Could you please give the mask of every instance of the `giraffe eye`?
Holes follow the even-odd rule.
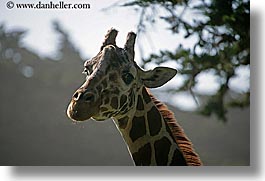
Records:
[[[93,69],[92,65],[86,65],[84,68],[83,72],[82,73],[88,76],[92,74],[93,70]]]
[[[128,72],[124,73],[123,72],[122,78],[124,82],[128,85],[134,80],[134,78],[132,74]]]
[[[86,68],[85,67],[82,73],[88,76],[90,75],[90,71]]]

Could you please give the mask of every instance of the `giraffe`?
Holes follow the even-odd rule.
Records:
[[[192,166],[203,165],[198,155],[194,150],[191,142],[175,119],[172,111],[168,110],[167,106],[158,100],[150,93],[149,88],[154,88],[162,86],[176,75],[177,71],[174,69],[166,67],[156,67],[155,69],[146,71],[140,68],[134,60],[134,46],[136,38],[136,34],[132,32],[128,33],[124,48],[119,48],[115,41],[118,31],[112,28],[107,33],[99,52],[96,56],[89,60],[85,61],[83,74],[86,73],[86,79],[82,86],[76,90],[72,97],[67,109],[67,115],[74,121],[84,121],[90,118],[98,121],[102,121],[111,118],[120,132],[127,146],[129,152],[136,166],[166,165],[181,166]]]

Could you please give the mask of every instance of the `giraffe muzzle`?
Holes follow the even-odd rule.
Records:
[[[87,120],[92,117],[96,115],[99,111],[99,104],[97,100],[96,101],[96,96],[93,92],[89,92],[82,89],[78,89],[74,94],[72,97],[72,99],[67,109],[67,114],[70,119],[77,121],[83,121]]]
[[[86,92],[78,90],[74,93],[74,94],[72,98],[73,100],[77,102],[78,101],[92,102],[95,101],[95,97],[94,93],[90,92]]]

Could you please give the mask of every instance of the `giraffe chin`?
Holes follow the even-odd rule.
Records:
[[[89,119],[90,117],[91,116],[87,116],[84,114],[79,113],[81,112],[75,111],[69,111],[69,110],[68,108],[67,113],[68,117],[74,121],[85,121]]]
[[[89,110],[90,109],[85,109],[82,107],[80,107],[73,103],[70,103],[67,109],[67,116],[74,121],[84,121],[88,120],[94,116],[95,115],[94,112],[97,111],[93,109],[93,108]]]

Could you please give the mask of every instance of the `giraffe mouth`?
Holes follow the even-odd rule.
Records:
[[[67,112],[68,117],[74,121],[84,121],[89,119],[90,117],[85,115],[85,114],[80,111],[76,110],[70,110],[68,107]]]
[[[74,121],[84,121],[88,120],[95,115],[96,112],[98,111],[96,106],[91,106],[84,103],[81,104],[76,102],[71,101],[67,109],[67,116]]]

